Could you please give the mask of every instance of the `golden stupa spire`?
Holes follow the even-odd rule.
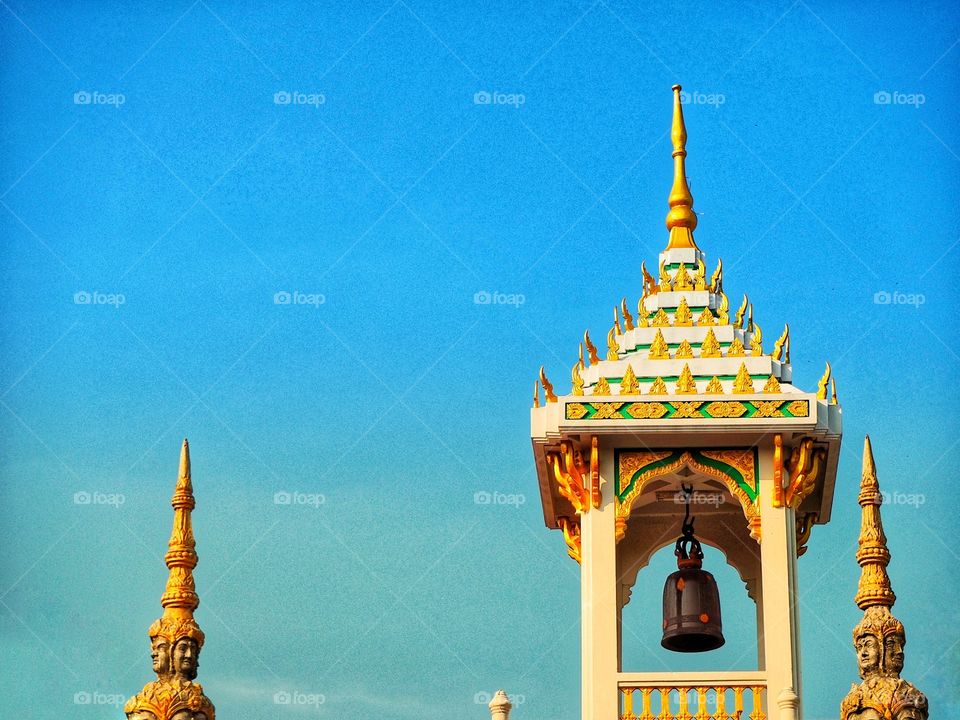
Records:
[[[192,526],[191,514],[195,506],[190,469],[190,461],[188,440],[184,439],[181,450],[178,478],[171,503],[174,509],[174,520],[165,560],[169,573],[167,584],[160,603],[164,608],[164,617],[175,618],[193,618],[193,611],[199,606],[199,598],[196,592],[193,571],[198,562]]]
[[[883,606],[888,608],[894,605],[896,597],[892,589],[886,568],[891,559],[882,525],[880,509],[882,502],[870,440],[866,435],[864,446],[862,476],[858,501],[862,509],[861,527],[856,557],[861,569],[861,575],[855,599],[856,604],[863,610],[872,607]]]
[[[682,248],[697,248],[692,234],[697,224],[697,216],[692,209],[693,198],[687,183],[685,171],[685,158],[687,154],[685,147],[687,137],[683,118],[680,85],[673,85],[674,105],[671,137],[673,146],[674,170],[674,180],[669,199],[670,208],[665,222],[670,233],[667,249]]]

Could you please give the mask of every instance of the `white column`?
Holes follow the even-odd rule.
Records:
[[[581,600],[582,634],[582,720],[616,720],[619,716],[619,694],[617,684],[617,674],[619,670],[617,618],[617,604],[614,480],[614,455],[609,448],[605,449],[600,445],[600,472],[603,484],[603,494],[601,508],[588,510],[581,518],[582,586]]]

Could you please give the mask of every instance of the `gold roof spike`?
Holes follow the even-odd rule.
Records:
[[[763,356],[762,342],[763,336],[761,328],[759,324],[755,324],[753,333],[751,339],[751,354],[754,356]]]
[[[789,324],[785,324],[783,332],[775,343],[770,356],[779,361],[783,360],[783,352],[784,346],[787,341],[789,334]]]
[[[694,290],[698,291],[702,291],[707,289],[705,274],[706,272],[706,265],[701,257],[698,261],[697,270],[694,279]]]
[[[661,261],[659,271],[658,292],[670,292],[673,288],[673,284],[669,275],[666,269],[666,261]]]
[[[861,569],[861,575],[855,599],[856,604],[863,610],[879,606],[892,607],[896,599],[886,570],[890,557],[882,524],[880,510],[882,501],[870,439],[866,436],[864,446],[861,483],[858,501],[862,509],[861,527],[856,557]]]
[[[534,386],[533,403],[533,408],[540,408],[540,401],[539,397],[540,391],[540,386],[539,379],[537,379]]]
[[[836,405],[838,404],[838,400],[836,379],[832,377],[831,384],[832,389],[831,398],[831,404]]]
[[[616,322],[607,334],[607,344],[608,348],[606,358],[608,360],[619,360],[619,345],[616,340],[616,336],[618,329]]]
[[[544,366],[541,366],[539,373],[539,378],[544,390],[545,399],[547,403],[553,403],[557,402],[557,397],[554,393],[553,385],[549,381],[545,373]]]
[[[716,269],[712,275],[709,288],[712,293],[722,293],[722,259],[718,258],[718,261]]]
[[[598,352],[596,347],[591,340],[588,329],[584,334],[584,345],[588,352],[589,363],[594,364],[599,362]]]
[[[643,280],[643,292],[644,296],[647,296],[655,294],[659,291],[659,287],[656,281],[646,268],[645,261],[642,260],[641,269]]]
[[[581,367],[582,363],[578,360],[573,366],[571,371],[572,385],[572,389],[571,394],[575,396],[580,396],[584,395],[583,389],[584,385],[584,382],[581,375]]]
[[[630,314],[625,296],[622,300],[621,307],[622,313],[624,320],[624,326],[626,331],[632,330],[635,328],[633,316]]]
[[[623,330],[621,324],[619,313],[619,308],[615,304],[614,309],[614,327],[617,334],[623,334]]]
[[[683,117],[681,97],[681,85],[673,85],[674,98],[673,117],[671,135],[674,163],[674,180],[668,201],[670,209],[666,218],[666,225],[670,233],[667,249],[682,248],[691,248],[698,249],[693,237],[693,231],[697,225],[697,217],[693,209],[693,198],[687,183],[685,168],[686,146],[687,136]]]
[[[718,324],[723,325],[729,325],[729,301],[725,293],[721,292],[721,300],[718,313]]]
[[[738,328],[743,329],[743,321],[744,315],[747,309],[748,303],[748,299],[746,294],[744,294],[742,303],[735,315],[733,326]]]
[[[830,380],[832,371],[830,363],[827,361],[825,371],[818,384],[817,394],[816,395],[819,400],[827,400],[827,390]]]

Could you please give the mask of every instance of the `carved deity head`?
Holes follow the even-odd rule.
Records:
[[[153,670],[157,675],[159,679],[163,679],[169,676],[172,672],[169,641],[164,636],[155,636],[151,638],[151,655],[153,663]]]
[[[881,657],[883,647],[880,638],[872,633],[862,633],[856,638],[855,643],[860,677],[865,679],[869,676],[879,673]]]
[[[190,637],[184,637],[177,640],[173,647],[172,654],[172,668],[175,675],[181,676],[188,680],[194,680],[197,676],[199,664],[199,655],[200,647],[196,640]]]

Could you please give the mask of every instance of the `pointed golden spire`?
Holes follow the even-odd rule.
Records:
[[[706,265],[701,257],[698,261],[697,270],[694,279],[694,290],[698,291],[702,291],[707,289],[705,274],[706,272]]]
[[[742,303],[736,313],[735,318],[733,325],[739,329],[743,329],[743,321],[744,315],[747,309],[748,303],[748,299],[746,294],[744,294]]]
[[[195,506],[192,485],[188,441],[184,439],[181,450],[179,473],[176,486],[171,503],[174,509],[174,520],[165,560],[169,573],[167,584],[160,602],[164,609],[163,618],[185,619],[193,617],[193,611],[199,606],[199,598],[196,592],[193,571],[198,562],[192,525],[191,514]]]
[[[584,344],[588,352],[589,363],[594,364],[599,362],[598,352],[589,335],[589,331],[585,331],[584,336]]]
[[[540,401],[539,397],[540,393],[540,386],[539,379],[535,380],[533,399],[533,408],[540,408]]]
[[[818,384],[817,394],[816,395],[819,400],[826,400],[828,396],[828,391],[827,389],[831,378],[832,370],[830,363],[827,361],[825,371]]]
[[[608,360],[615,360],[619,359],[619,353],[620,347],[616,340],[616,336],[618,329],[618,325],[615,323],[614,325],[608,333],[607,340],[607,344],[608,348],[606,358]],[[617,322],[619,322],[618,317]]]
[[[771,357],[779,361],[783,360],[783,351],[789,335],[789,324],[785,324],[783,332],[774,345],[773,351],[771,353]]]
[[[763,337],[761,328],[759,324],[755,324],[753,333],[751,337],[751,354],[754,356],[763,356],[762,341]]]
[[[614,305],[614,327],[617,334],[623,334],[623,330],[621,324],[618,306]]]
[[[687,154],[685,147],[687,137],[683,117],[680,85],[674,85],[672,89],[674,93],[674,104],[671,134],[674,163],[674,180],[668,202],[670,208],[665,222],[670,233],[667,249],[682,248],[697,248],[692,234],[697,224],[697,217],[692,209],[693,198],[687,183],[685,168],[685,158]]]
[[[574,365],[571,372],[572,384],[572,389],[571,394],[575,396],[581,396],[584,394],[583,389],[584,383],[581,374],[581,361],[577,361]]]
[[[626,298],[623,298],[621,305],[622,314],[624,319],[624,326],[626,331],[632,330],[635,328],[633,316],[630,313],[627,304]]]
[[[544,391],[545,399],[547,403],[553,403],[557,402],[557,397],[554,392],[553,385],[549,381],[545,373],[544,366],[541,366],[539,373],[539,380],[543,387]]]
[[[716,269],[712,275],[709,288],[712,293],[718,293],[722,292],[722,259],[718,258],[718,261]]]
[[[896,599],[886,569],[891,559],[882,525],[880,510],[882,501],[870,439],[866,436],[864,446],[861,484],[858,501],[862,509],[862,518],[856,558],[862,570],[855,601],[861,609],[879,606],[892,607]]]
[[[659,291],[659,287],[656,281],[646,268],[645,261],[642,260],[641,269],[643,280],[643,293],[645,297],[651,295],[655,294]]]
[[[721,290],[721,300],[718,312],[718,324],[723,325],[729,325],[729,301],[726,295]]]

